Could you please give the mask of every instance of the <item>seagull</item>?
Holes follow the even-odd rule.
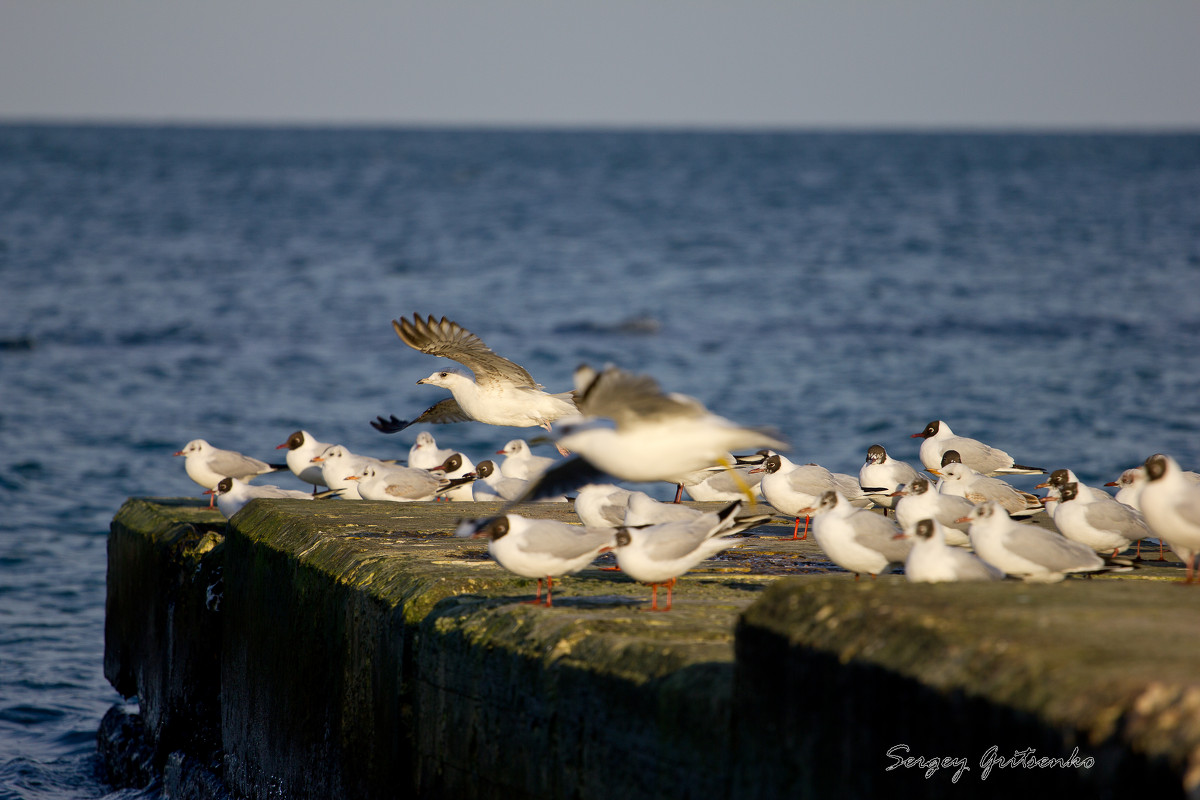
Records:
[[[1148,458],[1144,465],[1147,481],[1140,498],[1141,510],[1147,524],[1155,536],[1165,541],[1185,562],[1186,569],[1185,584],[1195,579],[1200,583],[1200,485],[1189,480],[1173,457],[1163,454],[1154,454]]]
[[[432,315],[426,320],[415,314],[412,319],[403,318],[392,323],[397,334],[404,343],[421,353],[448,358],[461,364],[473,373],[474,378],[454,369],[435,372],[416,383],[444,387],[452,393],[453,402],[444,401],[431,407],[419,418],[398,427],[380,418],[376,428],[393,432],[416,422],[456,422],[468,419],[499,426],[524,427],[540,426],[550,430],[550,424],[558,419],[578,413],[570,392],[547,394],[523,367],[496,354],[477,336],[444,317],[438,322]]]
[[[1140,513],[1114,499],[1102,490],[1099,497],[1085,485],[1075,482],[1067,482],[1060,487],[1052,486],[1059,494],[1059,501],[1053,510],[1053,519],[1055,526],[1066,538],[1085,545],[1100,553],[1110,553],[1115,556],[1136,541],[1152,535]]]
[[[231,477],[248,480],[256,476],[289,468],[284,464],[270,464],[235,451],[216,448],[203,439],[194,439],[172,455],[185,457],[185,471],[193,481],[208,490],[213,490],[224,477]],[[210,496],[210,508],[213,507],[214,498]]]
[[[463,478],[474,474],[476,467],[468,456],[460,452],[454,452],[441,463],[433,468],[444,473],[446,478],[452,482],[452,486],[444,491],[443,495],[447,501],[464,501],[468,502],[474,499],[473,495],[474,481],[472,480],[455,483],[455,479]]]
[[[927,518],[917,521],[911,533],[903,533],[899,536],[913,536],[913,545],[905,564],[905,577],[911,582],[938,583],[943,582],[992,581],[1004,579],[1004,572],[983,561],[976,555],[958,547],[949,546],[945,539],[946,528],[937,520]]]
[[[567,491],[588,483],[614,479],[636,482],[678,482],[689,473],[721,463],[732,450],[765,446],[784,448],[783,442],[764,430],[744,427],[708,411],[699,401],[681,394],[664,394],[653,377],[636,375],[612,366],[599,373],[585,364],[575,370],[576,403],[583,417],[558,420],[558,445],[575,454],[551,467],[536,481],[522,501]]]
[[[332,489],[342,489],[342,499],[362,499],[356,480],[351,480],[351,476],[358,476],[367,465],[386,466],[393,462],[387,462],[371,457],[354,454],[343,445],[338,444],[331,446],[312,459],[312,463],[320,465],[325,485]]]
[[[505,444],[504,448],[495,454],[506,456],[499,466],[501,474],[508,477],[530,480],[539,475],[556,462],[554,458],[534,455],[526,441],[522,439],[513,439]]]
[[[511,502],[515,501],[527,491],[529,482],[523,479],[504,477],[494,462],[490,460],[485,460],[478,463],[475,469],[476,479],[472,486],[472,500],[479,502],[506,501]]]
[[[417,436],[414,444],[410,447],[407,466],[427,470],[436,468],[443,463],[456,452],[451,449],[439,447],[433,435],[423,430]]]
[[[320,466],[312,464],[311,459],[332,445],[316,440],[306,430],[298,430],[290,435],[284,443],[277,446],[276,449],[287,448],[286,461],[289,470],[302,481],[313,485],[313,493],[317,493],[317,487],[324,485]]]
[[[960,496],[977,505],[982,502],[993,501],[1000,503],[1011,516],[1029,516],[1044,510],[1041,499],[1034,495],[1019,490],[1002,480],[981,474],[965,463],[952,463],[947,464],[940,469],[932,469],[928,471],[943,478],[939,486],[939,492],[945,495]]]
[[[909,484],[896,492],[895,519],[904,531],[911,534],[921,519],[932,518],[943,526],[943,537],[947,544],[961,547],[969,545],[968,523],[956,521],[968,514],[974,506],[967,498],[942,494],[924,476],[918,476]]]
[[[1112,571],[1127,571],[1128,567],[1115,568],[1109,565],[1091,548],[1034,525],[1018,523],[1011,518],[1002,506],[992,500],[975,506],[965,519],[970,522],[970,536],[973,549],[980,558],[1010,575],[1031,582],[1060,582],[1068,574],[1098,573]]]
[[[595,483],[580,487],[574,502],[574,509],[582,524],[587,527],[617,527],[623,524],[628,500],[633,492],[610,483]]]
[[[815,464],[797,465],[782,455],[772,454],[763,461],[761,467],[752,468],[751,473],[764,472],[760,488],[764,500],[781,513],[796,518],[792,539],[807,539],[810,519],[803,510],[817,505],[823,493],[830,490],[839,491],[856,507],[866,507],[870,504],[854,476],[832,472]],[[805,530],[803,536],[798,536],[800,516],[805,515]]]
[[[640,491],[631,492],[627,502],[623,522],[625,527],[640,527],[678,521],[692,520],[705,513],[699,509],[680,504],[661,502]]]
[[[553,577],[577,572],[585,568],[601,553],[612,548],[614,541],[614,530],[609,528],[585,528],[553,520],[531,519],[515,514],[505,514],[459,530],[459,536],[468,531],[472,538],[488,538],[488,552],[494,560],[507,570],[523,577],[537,579],[538,586],[536,598],[528,603],[552,607]],[[546,579],[546,598],[541,600],[542,578]]]
[[[911,438],[924,438],[920,451],[920,460],[927,470],[938,469],[942,463],[941,458],[944,451],[951,449],[957,450],[965,463],[984,475],[1011,474],[1034,474],[1045,473],[1044,469],[1016,464],[1009,454],[971,438],[956,436],[944,421],[934,419],[919,433],[913,434]]]
[[[411,502],[432,500],[451,486],[471,482],[473,477],[462,477],[449,482],[444,473],[403,466],[386,466],[367,463],[357,475],[348,476],[345,480],[356,481],[361,499],[374,501]]]
[[[750,474],[753,468],[748,464],[742,464],[735,461],[732,468],[717,466],[689,473],[680,480],[680,485],[695,502],[728,502],[746,497],[742,487],[748,487],[756,498],[761,498],[760,484],[763,477],[762,473]]]
[[[854,506],[838,491],[830,490],[824,492],[815,506],[803,509],[798,512],[812,515],[813,535],[822,550],[833,563],[854,573],[856,582],[862,572],[873,577],[905,562],[912,547],[912,542],[896,536],[902,532],[894,522],[879,514]]]
[[[746,540],[731,535],[767,521],[769,517],[765,515],[737,518],[736,513],[741,507],[742,501],[738,500],[717,511],[703,513],[689,520],[678,520],[642,527],[622,527],[617,529],[614,550],[619,568],[636,581],[652,585],[651,611],[668,611],[672,608],[674,580],[701,562],[721,551],[738,545]],[[657,604],[657,590],[662,584],[668,588],[667,607],[660,609]]]
[[[1088,486],[1083,482],[1069,469],[1062,468],[1053,470],[1046,481],[1035,486],[1035,488],[1052,488],[1060,489],[1068,483],[1076,483],[1079,490],[1085,492],[1102,501],[1112,499],[1112,495],[1101,489]],[[1055,492],[1042,499],[1043,507],[1052,518],[1058,505],[1060,492]]]
[[[334,497],[339,494],[338,489],[311,494],[303,490],[287,490],[274,485],[257,485],[248,483],[237,478],[227,477],[220,480],[214,488],[204,493],[215,496],[216,506],[226,518],[230,518],[251,500],[261,498],[282,498],[307,500]]]
[[[883,445],[875,444],[868,448],[865,463],[860,469],[858,481],[863,492],[875,503],[887,509],[894,508],[897,499],[894,495],[900,487],[910,484],[918,477],[917,471],[907,463],[891,458]]]

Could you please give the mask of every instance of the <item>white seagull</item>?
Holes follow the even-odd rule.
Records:
[[[437,417],[425,421],[455,422],[465,418],[493,425],[519,427],[541,426],[549,430],[551,423],[560,418],[578,413],[570,392],[547,394],[523,367],[494,353],[480,338],[443,316],[439,322],[431,316],[426,320],[415,314],[412,319],[403,318],[392,323],[399,338],[407,345],[420,352],[453,360],[473,372],[474,378],[455,370],[437,371],[416,383],[444,387],[452,393],[454,403],[437,410],[441,403],[424,412]]]
[[[633,492],[610,483],[597,483],[579,487],[573,506],[582,524],[587,527],[617,527],[623,524],[628,500]]]
[[[853,573],[857,582],[861,573],[867,573],[873,578],[895,566],[903,565],[913,544],[906,539],[896,537],[902,530],[893,522],[880,514],[852,506],[840,492],[830,490],[823,493],[816,505],[799,512],[812,515],[813,534],[819,546],[832,562]]]
[[[367,463],[357,475],[348,476],[347,480],[356,481],[360,496],[363,500],[397,502],[412,502],[433,500],[454,484],[444,478],[444,473],[397,465],[387,466]],[[457,478],[457,483],[469,483],[472,478]]]
[[[1163,539],[1184,562],[1186,567],[1185,583],[1200,582],[1200,485],[1189,480],[1173,457],[1163,454],[1155,454],[1148,458],[1144,466],[1148,480],[1140,496],[1141,510],[1146,522],[1157,538]]]
[[[495,454],[506,456],[499,465],[500,471],[505,477],[517,478],[531,481],[555,463],[557,459],[533,454],[527,442],[522,439],[513,439]]]
[[[783,443],[765,430],[744,427],[708,411],[699,401],[683,395],[663,393],[653,377],[637,375],[610,366],[600,373],[585,365],[575,370],[576,402],[583,417],[558,420],[559,446],[575,454],[551,467],[534,483],[526,499],[568,491],[585,484],[614,478],[632,482],[678,482],[689,473],[727,461],[730,451],[761,446],[784,447]]]
[[[259,498],[281,498],[306,500],[337,496],[338,491],[334,490],[313,494],[303,490],[287,490],[274,485],[260,485],[250,484],[236,478],[227,477],[219,481],[215,488],[204,493],[215,496],[217,507],[226,518],[230,518],[250,501]]]
[[[1048,583],[1062,581],[1067,574],[1099,573],[1113,570],[1092,548],[1067,539],[1060,534],[1029,524],[1019,523],[1011,519],[1003,507],[990,501],[976,506],[966,518],[970,523],[970,536],[973,549],[980,558],[1010,575],[1026,581]]]
[[[962,547],[970,544],[968,533],[969,523],[957,521],[971,512],[974,504],[964,497],[943,494],[936,489],[926,477],[918,476],[909,484],[896,492],[895,519],[905,532],[911,534],[921,519],[933,518],[943,526],[943,538],[949,545]]]
[[[436,468],[443,463],[455,453],[453,449],[439,447],[434,436],[425,430],[417,434],[414,444],[410,447],[407,466],[427,470]]]
[[[538,579],[537,597],[528,603],[552,606],[553,577],[577,572],[585,568],[601,553],[612,548],[614,541],[614,529],[586,528],[552,520],[532,519],[515,514],[507,514],[484,521],[469,534],[474,538],[488,538],[488,554],[506,570],[523,577]],[[546,581],[546,596],[543,602],[541,595],[543,577]],[[472,529],[460,527],[459,535]]]
[[[1044,510],[1041,499],[1033,494],[1021,491],[1001,479],[984,475],[978,472],[965,463],[949,463],[939,469],[929,469],[931,473],[943,477],[938,487],[941,494],[962,497],[977,505],[984,502],[993,501],[1000,503],[1011,516],[1017,517],[1022,516],[1027,517]]]
[[[897,500],[895,494],[901,486],[910,485],[918,476],[917,471],[907,463],[890,457],[883,445],[875,444],[868,448],[865,462],[859,472],[859,483],[862,490],[871,501],[885,508],[894,509]]]
[[[922,519],[915,524],[911,533],[899,535],[912,537],[913,545],[905,564],[905,575],[908,581],[933,583],[946,582],[992,581],[1004,579],[1004,572],[985,562],[975,555],[959,547],[949,546],[945,539],[946,528],[935,519]]]
[[[313,485],[313,492],[316,493],[319,486],[325,486],[319,465],[311,463],[312,458],[327,449],[332,444],[316,440],[306,430],[298,430],[290,435],[284,443],[277,446],[276,449],[287,448],[286,461],[289,470],[302,481]]]
[[[832,472],[815,464],[797,465],[782,455],[773,453],[766,458],[759,467],[752,469],[752,473],[765,473],[760,484],[763,499],[781,513],[796,518],[792,539],[807,539],[809,527],[809,516],[805,510],[817,505],[822,495],[831,490],[841,493],[853,506],[866,508],[871,502],[865,497],[857,479],[850,475]],[[805,530],[803,535],[798,535],[800,516],[805,516]]]
[[[342,499],[362,499],[357,482],[352,476],[358,476],[367,465],[385,466],[390,463],[372,457],[355,454],[343,445],[337,444],[331,446],[311,460],[319,465],[322,472],[324,484],[331,489],[342,489]]]
[[[213,490],[223,478],[232,477],[247,481],[259,475],[286,469],[287,464],[271,464],[235,451],[216,448],[203,439],[194,439],[172,455],[185,457],[185,469],[188,476],[196,483],[208,490]],[[210,508],[214,499],[210,496]]]
[[[972,438],[957,436],[943,420],[933,420],[919,433],[913,434],[911,438],[924,438],[920,450],[920,460],[926,469],[938,469],[942,464],[942,453],[947,450],[957,450],[965,464],[986,475],[1009,474],[1035,474],[1044,473],[1045,469],[1015,464],[1013,457],[1001,450],[992,447]]]
[[[701,562],[721,551],[741,544],[746,539],[730,537],[734,534],[769,520],[765,515],[740,518],[735,516],[741,505],[740,499],[717,511],[707,512],[688,520],[679,520],[642,527],[624,527],[617,529],[614,550],[619,568],[636,581],[652,586],[652,611],[668,611],[672,608],[674,580]],[[666,585],[668,594],[666,608],[658,609],[657,592],[660,585]]]

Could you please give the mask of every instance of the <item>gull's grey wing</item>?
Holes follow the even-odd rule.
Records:
[[[417,314],[411,321],[405,318],[393,321],[393,326],[401,340],[409,346],[423,353],[451,359],[467,367],[474,373],[477,385],[485,386],[491,384],[511,384],[531,388],[541,388],[524,368],[496,354],[477,336],[444,317],[439,321],[435,321],[431,314],[425,322]]]
[[[664,394],[656,381],[648,375],[636,375],[610,365],[600,374],[585,365],[576,370],[576,404],[583,415],[613,419],[619,428],[643,422],[653,422],[676,417],[700,417],[708,413],[704,406],[694,399],[679,394]]]
[[[527,552],[548,553],[560,558],[571,559],[579,557],[591,551],[612,543],[615,536],[615,530],[607,529],[584,528],[548,520],[527,520],[530,524],[523,537],[521,549]]]
[[[963,461],[969,463],[979,472],[985,474],[1009,466],[1012,459],[1006,452],[989,446],[979,441],[965,437],[956,437],[947,443],[946,449],[953,449],[959,451]]]
[[[421,423],[434,424],[446,424],[470,421],[473,419],[463,411],[454,397],[450,397],[440,401],[427,409],[419,416],[411,420],[400,420],[392,414],[388,420],[381,416],[370,423],[376,430],[386,434],[396,433],[412,425]]]
[[[948,547],[948,553],[953,562],[953,566],[956,577],[962,580],[995,580],[1004,578],[1004,573],[995,567],[983,561],[977,556],[972,553],[953,547]]]
[[[644,547],[647,554],[656,560],[670,561],[685,557],[694,551],[706,539],[714,524],[714,520],[707,515],[692,520],[664,523],[644,529],[642,533],[646,540]]]
[[[275,467],[260,460],[231,451],[225,450],[218,450],[210,456],[207,462],[210,469],[221,475],[243,479],[255,476],[271,470]]]
[[[595,467],[580,456],[576,455],[565,459],[543,472],[540,476],[530,483],[524,493],[506,507],[506,509],[519,503],[530,502],[549,497],[554,497],[577,489],[587,484],[611,481],[613,477]]]
[[[903,564],[912,546],[911,540],[894,538],[899,529],[895,524],[881,515],[870,511],[861,510],[851,515],[850,520],[854,530],[854,538],[857,543],[880,553],[891,562]]]
[[[1039,564],[1054,572],[1067,572],[1094,569],[1102,567],[1104,562],[1091,548],[1067,539],[1061,535],[1027,524],[1014,524],[1003,535],[1002,541],[1005,547],[1024,558]]]
[[[1115,531],[1126,538],[1133,539],[1143,538],[1149,534],[1148,529],[1140,514],[1128,507],[1113,500],[1109,501],[1101,500],[1088,503],[1085,508],[1085,520],[1093,526],[1102,529]]]
[[[431,474],[422,470],[414,470],[410,472],[401,472],[389,473],[387,477],[387,484],[384,490],[390,496],[401,498],[409,498],[425,496],[436,491],[441,484],[439,480]]]

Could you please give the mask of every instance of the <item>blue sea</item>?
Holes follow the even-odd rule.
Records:
[[[404,457],[418,429],[386,437],[367,425],[378,414],[412,417],[444,395],[415,381],[448,364],[404,347],[389,321],[413,313],[451,317],[560,392],[579,363],[610,363],[655,376],[666,389],[691,394],[727,418],[777,428],[792,445],[792,458],[855,473],[873,442],[914,463],[919,442],[909,437],[935,418],[1010,451],[1021,463],[1072,468],[1085,481],[1102,484],[1155,451],[1172,453],[1188,468],[1200,468],[1200,135],[623,132],[0,126],[0,798],[154,797],[107,787],[94,777],[94,734],[105,709],[121,700],[101,675],[108,522],[126,497],[199,495],[173,453],[194,437],[270,460],[293,429],[383,457]],[[469,423],[432,429],[439,442],[482,459],[524,431]]]

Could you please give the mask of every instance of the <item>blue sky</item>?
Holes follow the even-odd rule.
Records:
[[[195,122],[773,127],[891,127],[1200,129],[1200,3],[1190,0],[1038,0],[914,0],[907,2],[744,0],[740,2],[595,0],[586,3],[543,0],[405,2],[401,0],[208,0],[186,3],[133,0],[0,0],[0,120],[89,120]]]

